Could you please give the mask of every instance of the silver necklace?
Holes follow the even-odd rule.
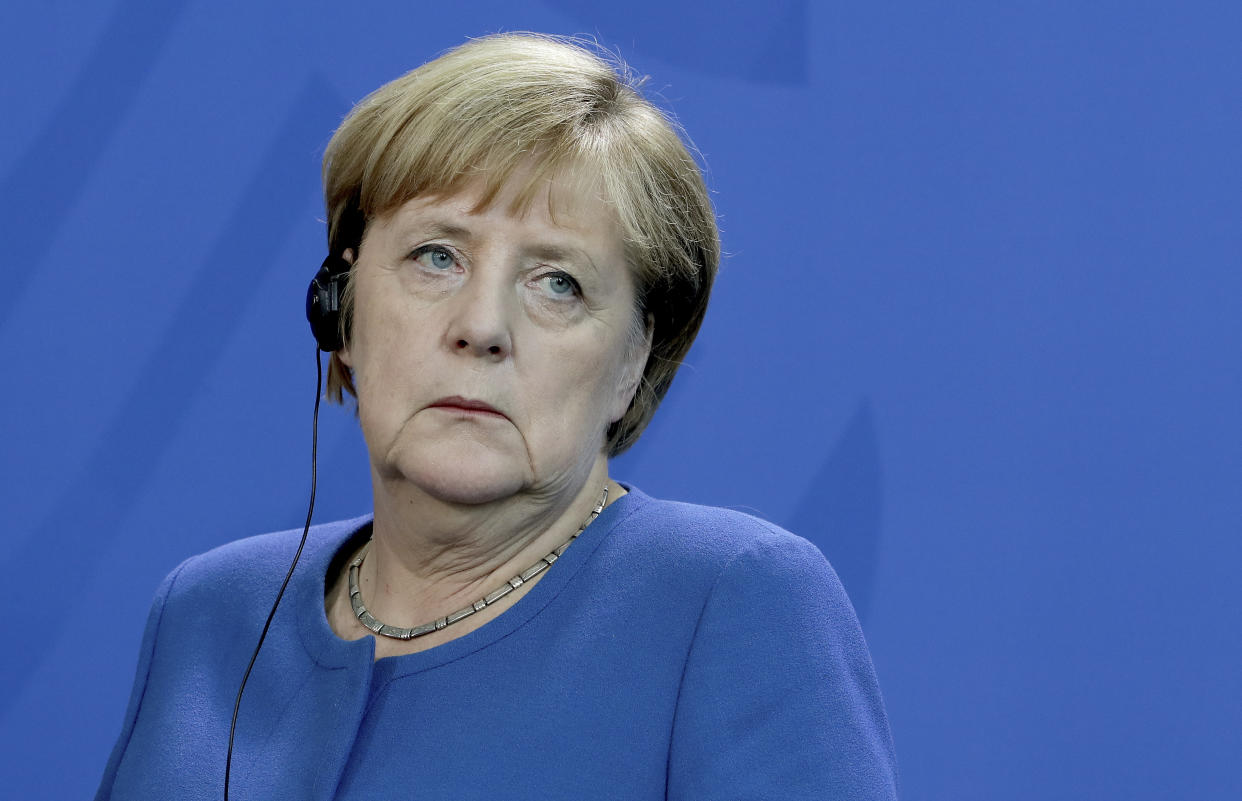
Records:
[[[462,609],[433,621],[410,628],[395,627],[378,621],[367,609],[363,602],[358,582],[358,572],[370,548],[370,540],[366,543],[357,557],[350,563],[348,571],[348,584],[351,606],[360,623],[375,634],[399,640],[408,640],[438,631],[471,615],[498,601],[551,566],[573,542],[601,513],[607,501],[608,489],[606,484],[600,501],[576,532],[563,543],[526,570],[510,579],[498,589]]]

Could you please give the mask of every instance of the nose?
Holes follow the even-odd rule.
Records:
[[[476,273],[456,295],[452,314],[446,334],[446,343],[452,351],[465,355],[482,358],[492,361],[501,361],[508,357],[512,349],[512,334],[510,322],[511,301],[500,281],[492,281]]]

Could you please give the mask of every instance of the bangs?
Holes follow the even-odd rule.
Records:
[[[491,207],[502,190],[514,181],[517,188],[507,212],[523,215],[546,187],[564,182],[566,188],[582,189],[592,184],[601,189],[599,161],[584,153],[574,140],[561,131],[517,140],[499,125],[490,130],[473,129],[467,138],[453,120],[442,120],[439,131],[399,131],[363,174],[358,207],[367,220],[389,213],[415,197],[457,195],[469,186],[480,190],[473,212],[480,213]],[[548,194],[549,212],[555,216],[553,192]]]

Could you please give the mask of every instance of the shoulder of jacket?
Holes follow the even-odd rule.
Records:
[[[780,570],[789,565],[827,566],[826,560],[821,551],[811,542],[755,515],[733,509],[689,503],[644,498],[644,503],[623,521],[625,540],[630,546],[643,549],[675,562],[683,570],[696,567],[718,574],[736,561],[768,565],[770,570]]]
[[[186,560],[166,578],[168,599],[181,599],[206,593],[215,599],[228,594],[251,595],[255,589],[277,586],[287,571],[301,540],[302,528],[257,535],[229,542]],[[315,562],[325,549],[335,549],[353,532],[370,520],[370,514],[360,517],[316,525],[310,528],[299,565]]]

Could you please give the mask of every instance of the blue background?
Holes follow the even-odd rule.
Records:
[[[748,509],[813,538],[837,566],[861,614],[890,712],[907,799],[1236,799],[1242,796],[1242,537],[1242,45],[1242,4],[1220,2],[769,2],[595,4],[573,0],[448,3],[122,1],[6,4],[0,87],[0,207],[7,289],[3,312],[3,656],[0,662],[0,784],[8,798],[90,796],[120,725],[147,608],[159,579],[186,556],[243,535],[301,524],[306,496],[314,363],[302,308],[305,285],[324,254],[317,163],[334,125],[368,91],[471,35],[514,29],[593,34],[625,56],[680,118],[705,156],[728,252],[703,334],[648,434],[613,470],[653,494]],[[353,514],[370,507],[365,453],[351,413],[328,407],[322,421],[319,520]]]

